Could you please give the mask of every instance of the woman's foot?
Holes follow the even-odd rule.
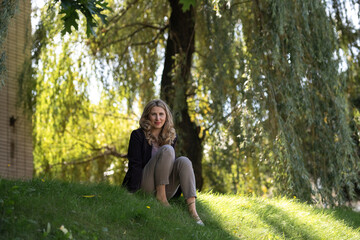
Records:
[[[168,207],[171,205],[168,202],[167,198],[166,197],[165,189],[165,185],[158,185],[156,188],[156,199],[164,206]]]
[[[170,206],[169,201],[168,203],[167,199],[163,199],[156,197],[157,199],[163,206],[168,207]]]
[[[196,208],[195,197],[193,197],[188,199],[187,198],[187,203],[189,212],[192,218],[195,219],[196,223],[202,226],[206,226],[204,224],[197,213]]]

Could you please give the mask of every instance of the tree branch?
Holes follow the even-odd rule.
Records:
[[[230,9],[235,6],[238,5],[247,3],[252,2],[252,0],[248,0],[246,1],[242,1],[236,2],[232,4],[231,5]]]
[[[142,42],[136,43],[131,44],[131,46],[147,45],[151,43],[155,43],[155,42],[161,35],[167,27],[166,25],[164,28],[159,31],[155,37],[151,40],[146,42]]]
[[[105,161],[104,157],[107,156],[112,156],[120,158],[127,158],[127,154],[122,154],[116,151],[116,148],[114,147],[113,147],[106,146],[99,149],[106,149],[103,153],[99,154],[96,156],[88,156],[86,160],[78,161],[84,158],[82,158],[74,159],[70,161],[67,162],[67,161],[60,163],[49,165],[49,168],[60,165],[64,166],[71,165],[85,164],[96,160],[99,159],[104,158],[101,160]]]
[[[115,23],[119,21],[127,12],[130,8],[138,2],[138,0],[134,0],[133,2],[129,3],[127,7],[121,11],[116,15],[112,18],[108,20],[108,22],[109,24],[114,22]]]
[[[166,25],[162,27],[144,23],[135,23],[127,25],[126,25],[114,30],[119,30],[130,27],[139,26],[141,26],[128,35],[122,38],[107,42],[106,44],[101,46],[100,49],[101,50],[110,46],[114,44],[128,40],[131,41],[132,38],[138,33],[146,29],[151,29],[160,30],[152,40],[146,42],[134,43],[127,46],[133,46],[144,45],[149,44],[155,42],[168,27],[170,25]]]
[[[110,113],[102,113],[95,111],[88,111],[93,114],[101,115],[109,117],[117,118],[120,119],[133,121],[137,121],[138,120],[130,117],[126,117]],[[133,112],[131,113],[135,118],[139,117],[134,113]]]
[[[240,110],[242,108],[239,106],[236,108],[232,109],[232,111],[222,118],[226,119],[232,115]],[[217,121],[213,121],[213,123],[208,126],[208,127],[203,130],[203,131],[207,131],[211,129],[213,127],[218,123]]]

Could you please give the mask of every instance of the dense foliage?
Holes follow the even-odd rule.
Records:
[[[348,193],[353,193],[354,184],[358,179],[358,157],[355,150],[349,123],[347,101],[345,94],[346,80],[339,73],[339,64],[335,32],[326,13],[324,4],[319,1],[304,1],[300,4],[296,1],[275,1],[255,2],[233,6],[228,17],[228,24],[235,24],[230,29],[236,29],[236,19],[239,32],[231,35],[226,41],[222,40],[210,45],[216,49],[205,60],[205,64],[210,64],[210,73],[200,78],[205,79],[214,78],[213,85],[207,85],[212,93],[220,86],[221,91],[217,108],[223,114],[216,114],[224,117],[224,106],[228,106],[228,112],[234,112],[224,125],[228,132],[214,130],[224,144],[209,152],[216,158],[220,158],[219,164],[228,164],[226,174],[231,170],[232,184],[236,190],[244,185],[246,191],[250,190],[255,192],[268,191],[270,186],[274,186],[278,193],[293,195],[310,201],[314,196],[319,200],[328,203],[344,200]],[[234,46],[233,55],[237,56],[230,60],[226,57],[219,59],[217,52],[224,52],[221,42],[227,42],[230,46]],[[234,163],[221,163],[230,152]],[[224,46],[225,50],[232,51],[228,46]],[[228,16],[224,12],[223,21]],[[225,33],[217,36],[230,36]]]
[[[35,99],[33,107],[35,111],[33,116],[34,134],[34,154],[35,168],[38,174],[45,174],[55,177],[60,177],[64,179],[102,181],[106,178],[105,172],[109,171],[112,176],[110,180],[118,182],[122,180],[125,166],[123,160],[128,138],[127,131],[133,124],[129,111],[121,105],[122,99],[115,94],[116,90],[109,87],[99,102],[95,104],[90,101],[88,86],[90,79],[89,73],[93,70],[90,66],[94,61],[76,49],[85,48],[84,31],[65,36],[64,41],[59,41],[59,36],[62,26],[60,18],[55,13],[44,8],[41,21],[36,33],[37,39],[33,54],[34,58],[34,64],[37,70],[33,77],[36,87],[33,91]],[[91,77],[95,78],[96,74]]]
[[[6,68],[5,66],[6,54],[3,48],[3,44],[6,38],[8,30],[9,23],[11,19],[14,15],[19,1],[17,0],[2,0],[0,3],[0,90],[3,84],[5,84],[4,77],[5,75],[6,77]]]
[[[185,142],[180,151],[193,157],[195,171],[204,177],[204,188],[220,192],[251,193],[257,195],[286,195],[327,204],[342,204],[354,196],[359,177],[358,138],[359,113],[357,109],[359,100],[359,28],[347,20],[345,2],[359,11],[359,4],[352,1],[281,1],[275,0],[233,1],[179,1],[145,1],[135,0],[130,1],[109,1],[108,23],[98,27],[96,37],[85,39],[85,23],[75,32],[60,39],[61,19],[54,11],[46,12],[47,5],[43,11],[41,23],[38,28],[34,60],[36,89],[32,89],[36,100],[34,116],[35,161],[37,173],[81,180],[103,180],[110,177],[111,181],[120,182],[127,164],[124,156],[130,131],[137,126],[137,115],[147,101],[155,97],[164,97],[173,109],[177,126],[190,126],[178,130]],[[92,100],[88,92],[89,85],[96,81],[103,87],[99,103]],[[190,35],[181,35],[181,21],[192,31]],[[201,153],[187,150],[198,144]],[[194,142],[187,141],[190,134],[195,134]]]

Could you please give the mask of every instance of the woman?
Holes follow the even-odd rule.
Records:
[[[177,138],[174,127],[172,115],[169,108],[165,102],[161,100],[151,100],[145,107],[140,120],[140,128],[131,133],[128,151],[129,168],[124,179],[123,184],[130,192],[134,192],[140,189],[148,193],[155,193],[157,199],[165,206],[169,206],[168,199],[174,196],[180,185],[187,203],[189,212],[199,225],[204,225],[197,213],[195,204],[196,196],[195,177],[191,162],[188,158],[184,157],[175,158],[175,146]]]

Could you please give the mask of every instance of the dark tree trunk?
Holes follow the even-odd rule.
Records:
[[[173,111],[175,124],[179,138],[179,142],[177,147],[180,154],[185,155],[192,161],[196,179],[197,188],[201,190],[203,183],[201,159],[202,161],[203,151],[202,140],[199,136],[199,129],[194,122],[191,121],[188,110],[187,97],[187,92],[191,83],[189,84],[192,59],[194,51],[195,22],[193,6],[188,11],[183,12],[178,0],[169,0],[172,9],[170,19],[170,24],[165,55],[165,61],[161,84],[161,98],[169,104]]]

